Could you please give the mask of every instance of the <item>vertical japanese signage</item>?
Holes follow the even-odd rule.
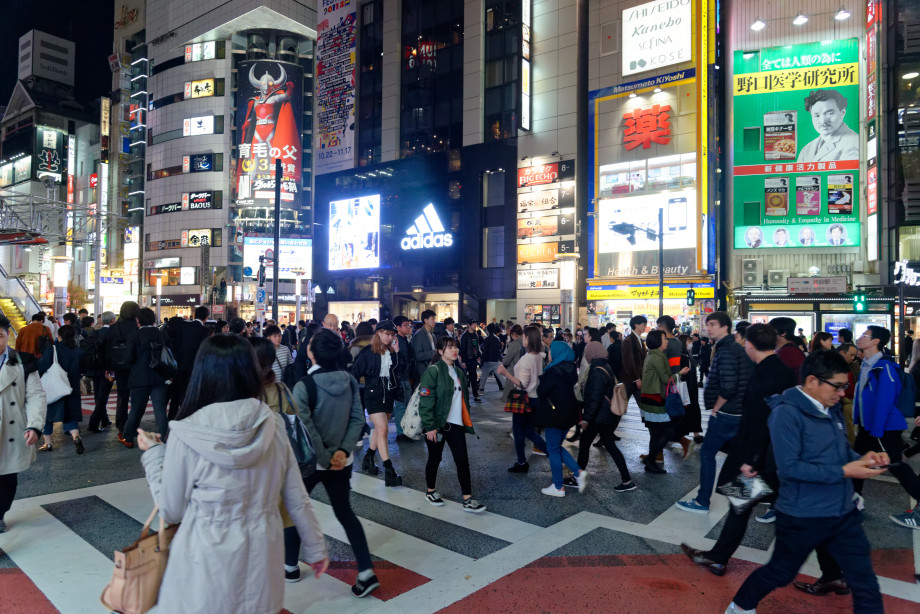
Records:
[[[63,155],[64,133],[50,128],[38,127],[36,131],[36,176],[38,180],[44,177],[51,177],[56,182],[61,182],[63,177]]]
[[[854,38],[763,49],[756,52],[735,51],[735,71],[732,84],[734,104],[734,248],[739,249],[859,246],[861,237],[858,196],[860,157],[860,106],[858,54],[858,40]],[[792,207],[788,200],[795,187],[796,206]]]
[[[878,144],[876,134],[879,96],[878,85],[878,29],[880,5],[878,0],[866,0],[866,16],[867,34],[866,65],[867,81],[866,85],[867,157],[867,175],[866,196],[867,218],[867,239],[866,244],[868,261],[877,261],[879,257],[879,247],[878,190],[879,158],[877,154]]]
[[[74,184],[75,180],[74,173],[76,166],[76,141],[74,135],[68,135],[67,156],[67,203],[71,204],[74,203]]]
[[[315,122],[317,134],[315,148],[315,171],[317,175],[354,167],[355,76],[356,50],[356,0],[321,0],[322,13],[317,24]]]
[[[110,111],[111,103],[110,99],[106,97],[102,97],[100,103],[100,161],[107,164],[108,160],[110,133]]]
[[[237,116],[239,157],[236,182],[236,200],[238,205],[267,206],[274,202],[276,160],[281,160],[282,172],[281,199],[285,207],[300,207],[302,186],[302,151],[300,133],[302,115],[303,85],[302,70],[298,65],[275,61],[259,60],[241,62],[238,89],[240,102]]]
[[[531,0],[522,0],[522,29],[521,70],[520,129],[531,131],[531,98],[532,76],[531,53]]]

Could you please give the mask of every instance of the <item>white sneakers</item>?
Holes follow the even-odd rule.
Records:
[[[725,614],[756,614],[756,610],[754,609],[747,610],[743,609],[738,606],[733,602],[731,602],[725,612]]]
[[[581,470],[578,476],[575,477],[576,481],[578,485],[578,490],[581,494],[585,489],[587,485],[588,478],[588,474],[586,470]]]
[[[541,489],[541,492],[546,495],[556,497],[565,497],[565,489],[556,489],[554,485],[550,484],[548,487]],[[580,490],[582,485],[579,485]]]

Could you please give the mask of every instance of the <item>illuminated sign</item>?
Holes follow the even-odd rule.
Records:
[[[380,266],[380,194],[330,202],[329,237],[329,271],[355,269],[376,268]]]
[[[280,273],[278,279],[308,279],[312,277],[312,239],[286,238],[281,238],[279,242],[279,250],[278,261]],[[254,276],[259,267],[259,256],[265,257],[265,264],[266,278],[271,280],[274,276],[274,239],[270,237],[244,237],[243,242],[243,268],[251,268]]]
[[[185,82],[184,87],[184,99],[192,99],[204,97],[209,97],[214,95],[214,81],[213,77],[208,79],[189,81]]]
[[[106,97],[101,98],[100,123],[100,136],[110,136],[110,99]]]
[[[74,201],[74,174],[76,167],[76,142],[74,134],[68,136],[67,169],[68,174],[67,193],[67,202],[72,204]]]
[[[542,165],[537,165],[518,169],[518,178],[517,187],[521,188],[529,186],[555,183],[555,182],[574,179],[575,164],[574,160],[570,160]]]
[[[223,204],[220,199],[216,197],[220,192],[205,191],[200,192],[186,193],[183,194],[182,208],[185,210],[198,210],[221,209]]]
[[[552,262],[558,259],[558,254],[571,254],[575,252],[574,241],[563,241],[559,242],[538,243],[524,244],[519,244],[517,250],[517,260],[518,264],[527,264]]]
[[[176,203],[171,203],[156,205],[152,205],[149,210],[148,215],[152,216],[153,215],[182,211],[182,202],[174,202]]]
[[[643,149],[649,149],[652,143],[663,145],[669,144],[671,140],[670,105],[656,105],[647,109],[636,108],[623,115],[624,130],[623,137],[623,146],[628,151],[635,149],[641,145]]]
[[[209,172],[213,170],[213,154],[196,154],[183,156],[182,168],[184,173],[205,172]]]
[[[182,247],[207,247],[211,245],[211,229],[197,229],[195,230],[182,231],[181,235]]]
[[[517,236],[519,240],[524,240],[539,237],[547,237],[573,234],[575,233],[572,213],[567,215],[556,215],[518,219],[518,229]]]
[[[212,134],[214,133],[214,116],[197,117],[187,118],[183,120],[183,136],[190,136]]]
[[[98,184],[98,177],[97,173],[94,173],[90,175],[89,182],[89,187],[92,188],[96,188]]]
[[[36,178],[40,179],[44,177],[51,177],[57,182],[61,182],[63,175],[63,145],[64,133],[51,129],[39,127],[36,131],[37,137],[37,154]]]
[[[433,204],[429,203],[406,232],[407,237],[403,238],[400,245],[403,250],[449,247],[453,245],[453,237],[451,233],[447,232],[436,211]]]
[[[517,290],[536,289],[559,289],[559,268],[540,268],[542,269],[520,270],[517,271]]]
[[[692,60],[692,11],[691,0],[656,0],[651,2],[630,8],[622,11],[622,75],[626,76],[647,71],[655,70],[668,66]]]

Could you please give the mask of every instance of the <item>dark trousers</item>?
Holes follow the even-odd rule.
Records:
[[[893,431],[885,431],[881,438],[876,438],[860,426],[853,447],[855,451],[861,455],[871,451],[878,452],[886,452],[889,456],[891,463],[898,463],[887,470],[893,475],[912,498],[920,501],[920,478],[913,471],[910,466],[903,461],[902,456],[903,442],[901,430]],[[853,479],[855,492],[862,494],[864,480]]]
[[[654,462],[667,444],[671,438],[675,428],[671,422],[652,422],[646,421],[645,424],[649,431],[650,435],[648,456],[646,462]]]
[[[733,600],[741,609],[754,609],[764,597],[774,590],[788,584],[796,577],[811,551],[823,545],[840,566],[852,591],[854,614],[875,614],[884,612],[883,604],[877,579],[873,570],[870,556],[871,547],[860,522],[859,514],[855,510],[842,517],[806,518],[792,517],[777,510],[775,549],[769,562],[752,573],[738,590]]]
[[[94,394],[94,410],[90,417],[88,425],[89,430],[95,430],[102,426],[108,426],[111,422],[108,417],[106,408],[112,387],[114,382],[108,380],[104,375],[102,376],[96,376],[92,377]]]
[[[633,397],[638,404],[640,397],[640,389],[634,382],[630,381],[625,381],[624,384],[625,391],[627,398],[627,402],[630,397]]]
[[[621,476],[622,482],[631,482],[631,477],[624,456],[617,446],[614,433],[621,417],[617,416],[614,424],[602,424],[590,423],[581,433],[577,463],[581,469],[586,469],[592,444],[596,435],[600,434],[601,442],[612,458]]]
[[[10,509],[16,493],[18,483],[17,474],[13,473],[11,474],[0,475],[0,520],[3,520],[4,515]]]
[[[469,382],[470,389],[473,393],[474,397],[478,397],[479,385],[479,381],[477,369],[477,361],[474,359],[469,359],[466,364],[466,368]]]
[[[130,388],[128,381],[129,371],[116,371],[115,383],[117,395],[116,416],[116,427],[119,432],[124,434],[124,429],[127,419],[129,410]]]
[[[514,437],[514,441],[517,463],[522,464],[526,463],[525,450],[525,437],[531,441],[538,448],[546,452],[546,444],[544,440],[537,432],[534,427],[533,422],[538,400],[533,398],[528,399],[532,409],[530,413],[523,414],[517,413],[512,414],[512,430]]]
[[[456,466],[458,479],[461,487],[462,495],[471,495],[471,480],[469,462],[465,436],[466,434],[462,426],[448,423],[438,431],[442,436],[441,441],[431,441],[425,437],[428,453],[428,458],[425,470],[426,484],[429,491],[436,489],[436,483],[437,471],[442,459],[445,443],[449,446]]]
[[[169,386],[169,399],[168,420],[175,420],[178,412],[186,394],[189,383],[189,378],[183,374],[178,374],[173,378],[172,382]]]
[[[123,434],[125,440],[133,443],[137,436],[137,430],[146,409],[147,401],[151,400],[153,405],[157,432],[166,436],[168,422],[166,405],[167,395],[167,386],[163,384],[154,386],[139,386],[131,389],[131,411],[125,423]]]
[[[317,470],[304,480],[308,493],[312,493],[317,484],[322,483],[327,493],[335,516],[344,529],[355,556],[359,572],[373,568],[367,540],[362,527],[350,504],[350,481],[352,474],[352,466],[350,465],[340,470]],[[290,567],[298,564],[301,542],[295,526],[284,529],[285,541],[285,564]]]

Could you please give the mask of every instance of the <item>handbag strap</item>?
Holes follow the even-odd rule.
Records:
[[[149,535],[150,527],[154,518],[160,509],[156,504],[149,516],[146,520],[143,526],[141,534],[141,540]],[[162,530],[162,518],[161,520],[161,532]]]

